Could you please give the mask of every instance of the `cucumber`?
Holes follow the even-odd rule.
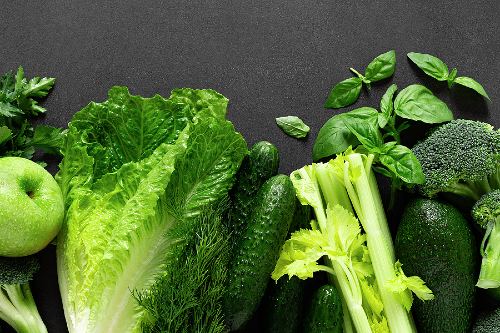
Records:
[[[295,275],[291,279],[285,278],[280,279],[276,282],[272,280],[269,283],[267,294],[265,298],[265,302],[263,314],[264,316],[264,332],[269,333],[294,333],[298,331],[302,320],[301,315],[303,312],[304,290],[304,281],[299,279]]]
[[[230,219],[230,230],[232,234],[232,238],[236,243],[245,230],[252,211],[254,207],[254,202],[257,192],[266,180],[277,174],[279,165],[279,156],[277,148],[271,143],[265,141],[261,141],[253,145],[248,154],[244,159],[236,176],[236,182],[230,194],[232,204],[231,205],[229,217]]]
[[[266,181],[259,191],[254,203],[255,207],[252,213],[247,227],[239,242],[235,247],[235,255],[228,273],[228,283],[224,299],[224,311],[227,324],[232,331],[238,329],[249,320],[259,304],[265,292],[268,280],[274,268],[291,223],[295,207],[295,190],[289,176],[279,175],[273,177]]]
[[[342,333],[343,329],[343,318],[342,301],[338,292],[334,286],[327,284],[318,289],[315,293],[311,302],[311,305],[306,317],[304,331],[306,333]]]
[[[403,264],[402,268],[407,276],[417,275],[422,278],[433,292],[435,296],[434,300],[423,302],[415,298],[412,308],[412,312],[418,331],[429,333],[460,333],[470,332],[473,313],[474,294],[475,292],[477,257],[475,242],[472,232],[467,222],[457,209],[450,205],[442,202],[428,199],[418,199],[410,202],[404,212],[397,233],[395,244],[396,255]]]
[[[290,279],[286,278],[282,278],[276,281],[269,279],[265,300],[263,305],[264,323],[264,331],[270,333],[295,333],[301,328],[303,308],[305,288],[306,281],[301,280],[294,276]],[[303,206],[297,200],[295,213],[290,228],[289,237],[292,232],[302,228],[307,228],[310,222],[311,216],[310,206]]]

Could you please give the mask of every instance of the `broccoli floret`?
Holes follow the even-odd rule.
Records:
[[[30,289],[29,283],[39,268],[39,263],[35,257],[31,256],[30,257],[12,258],[0,257],[0,318],[13,327],[18,333],[47,333],[47,330],[39,314]]]
[[[472,217],[478,224],[486,230],[481,247],[481,253],[483,257],[479,279],[477,286],[481,288],[500,288],[500,190],[495,190],[482,196],[480,200],[475,204],[472,210]]]
[[[499,173],[500,169],[500,132],[487,123],[462,119],[452,121],[439,127],[424,140],[414,146],[413,151],[422,166],[427,181],[420,187],[421,193],[432,198],[441,192],[448,192],[477,201],[483,194],[500,187]]]
[[[477,201],[472,210],[472,216],[475,222],[479,224],[482,228],[486,229],[495,223],[500,217],[500,190],[495,190],[484,195]]]

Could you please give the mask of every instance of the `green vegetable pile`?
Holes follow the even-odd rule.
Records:
[[[399,90],[396,84],[389,85],[377,107],[365,106],[334,115],[320,128],[312,150],[312,162],[286,175],[279,174],[279,151],[271,142],[261,141],[250,147],[226,117],[228,99],[214,90],[174,89],[168,99],[158,95],[149,98],[131,95],[126,87],[112,87],[105,102],[92,102],[74,115],[66,130],[45,126],[34,127],[29,121],[46,111],[37,101],[46,96],[54,83],[54,78],[25,79],[21,66],[16,74],[6,73],[0,80],[0,158],[0,176],[14,178],[5,168],[30,163],[56,187],[46,199],[39,192],[46,185],[30,176],[9,182],[0,179],[0,200],[26,199],[27,213],[55,200],[50,212],[65,219],[56,241],[57,273],[66,322],[69,333],[156,332],[396,333],[494,333],[500,326],[500,131],[488,123],[454,118],[452,110],[426,87],[416,83]],[[47,333],[28,284],[40,268],[34,251],[0,258],[0,318],[20,333]],[[374,58],[363,72],[350,68],[354,76],[334,85],[323,106],[334,110],[356,103],[363,88],[374,89],[396,73],[396,53],[393,49]],[[489,99],[485,89],[474,79],[460,75],[435,56],[411,52],[407,58],[428,75],[449,85],[462,85]],[[15,232],[5,226],[19,224],[27,229],[26,242],[46,245],[54,234],[35,235],[35,228],[12,213],[12,208],[0,205],[0,217],[10,220],[2,225],[11,238]],[[306,140],[311,128],[296,116],[276,117],[276,125],[288,136]],[[62,157],[55,179],[31,161],[37,149]],[[434,127],[412,147],[405,146],[407,129],[419,123]],[[409,198],[394,235],[385,213],[403,202],[402,197]],[[489,292],[492,309],[480,308],[475,301],[478,287]],[[391,183],[391,196],[386,208],[378,186],[382,176]]]

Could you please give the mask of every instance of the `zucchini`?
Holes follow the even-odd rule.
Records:
[[[327,284],[318,289],[314,295],[305,322],[304,333],[342,333],[343,329],[343,318],[342,301],[338,292],[334,286]]]
[[[277,174],[279,165],[279,156],[277,148],[272,144],[266,141],[261,141],[253,145],[248,154],[244,159],[236,176],[236,182],[232,189],[230,194],[231,200],[230,215],[229,213],[230,223],[230,230],[232,234],[232,238],[236,243],[245,230],[252,211],[254,207],[254,203],[257,192],[266,180]]]
[[[450,205],[442,202],[429,199],[418,199],[410,202],[405,209],[396,236],[395,249],[404,271],[407,276],[415,275],[422,278],[435,295],[435,299],[425,302],[415,299],[412,307],[412,311],[418,331],[428,333],[463,333],[470,332],[472,320],[475,290],[477,259],[477,249],[472,232],[466,220],[457,209]]]
[[[264,323],[265,327],[264,331],[270,333],[292,333],[296,332],[300,329],[302,321],[301,315],[304,311],[303,306],[306,281],[301,280],[294,276],[290,279],[282,278],[276,282],[270,279],[263,306],[264,310]],[[296,208],[288,236],[289,237],[292,232],[309,226],[311,215],[310,206],[303,206],[297,200]]]
[[[259,304],[265,292],[267,283],[276,263],[290,226],[295,208],[295,190],[289,177],[284,175],[277,175],[266,181],[259,191],[255,200],[255,206],[245,232],[235,247],[235,255],[228,273],[228,284],[224,299],[224,307],[225,317],[228,327],[232,330],[238,329],[249,320]]]

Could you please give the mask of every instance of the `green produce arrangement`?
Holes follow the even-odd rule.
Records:
[[[228,98],[211,89],[175,89],[168,98],[157,95],[148,98],[131,95],[126,87],[111,87],[104,102],[92,102],[75,114],[65,129],[31,124],[35,118],[47,111],[37,103],[48,95],[56,80],[50,77],[25,79],[23,68],[0,77],[0,319],[18,333],[47,333],[29,286],[40,266],[37,253],[48,246],[56,246],[58,283],[69,333],[245,332],[302,333],[491,333],[500,331],[500,131],[489,123],[455,118],[451,109],[425,86],[414,83],[398,91],[398,85],[390,84],[377,107],[366,106],[333,115],[320,129],[313,146],[310,163],[287,175],[279,174],[279,151],[271,142],[261,141],[250,147],[226,117]],[[376,89],[396,72],[396,53],[393,49],[374,58],[363,73],[350,67],[355,76],[333,86],[324,105],[328,110],[354,105],[363,89]],[[463,76],[433,55],[410,52],[407,59],[435,80],[470,88],[489,101],[487,92],[475,79]],[[311,128],[295,115],[276,117],[276,124],[288,137],[306,139]],[[408,129],[421,123],[431,128],[415,145],[406,146]],[[399,221],[388,221],[386,215],[400,199],[403,191],[409,200]],[[60,158],[59,168],[54,177],[44,169],[46,153]],[[386,177],[391,187],[390,198],[382,198],[378,186]],[[488,298],[491,308],[478,306],[478,295]]]

